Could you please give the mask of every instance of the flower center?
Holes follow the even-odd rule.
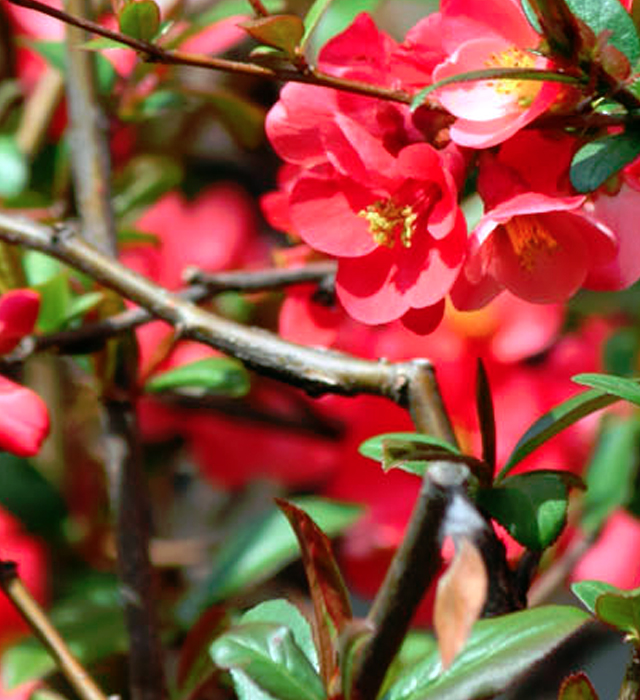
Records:
[[[367,219],[370,233],[377,244],[391,248],[395,245],[395,241],[399,237],[402,245],[407,248],[411,247],[412,238],[415,231],[415,223],[418,215],[409,204],[401,206],[395,203],[391,197],[384,200],[379,200],[359,211],[357,215]]]
[[[528,80],[520,80],[512,78],[504,78],[494,81],[488,81],[489,85],[493,87],[497,93],[514,96],[519,106],[525,109],[531,105],[543,85],[539,82]],[[528,52],[514,46],[503,51],[492,53],[484,63],[488,68],[535,68],[535,58]]]
[[[544,251],[550,253],[558,248],[558,243],[548,230],[536,215],[523,215],[514,217],[504,224],[503,227],[508,235],[514,250],[520,261],[521,266],[528,271],[534,270],[537,253]]]

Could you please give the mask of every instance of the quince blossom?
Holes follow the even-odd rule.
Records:
[[[457,180],[464,158],[457,150],[439,151],[427,143],[413,123],[407,107],[356,96],[345,96],[323,88],[289,85],[284,88],[279,102],[267,117],[267,133],[278,154],[297,169],[289,171],[287,217],[296,235],[314,249],[339,259],[335,291],[350,316],[367,324],[378,324],[400,319],[411,328],[429,333],[441,318],[444,301],[464,261],[466,246],[466,225],[457,204]],[[395,55],[396,45],[376,29],[368,16],[361,14],[347,31],[329,43],[321,53],[318,65],[332,73],[386,85],[397,85],[406,71]]]
[[[548,138],[535,132],[519,134],[505,143],[497,154],[483,153],[480,159],[478,189],[488,209],[470,236],[468,259],[451,295],[457,308],[467,310],[480,308],[505,288],[529,302],[548,303],[565,301],[581,287],[613,288],[604,274],[620,257],[620,234],[587,209],[588,201],[586,195],[576,195],[569,184],[568,175],[571,158],[577,146],[576,140],[570,137]]]
[[[549,60],[534,52],[542,38],[531,27],[518,0],[446,0],[442,3],[441,12],[429,17],[426,29],[432,34],[436,31],[448,56],[433,72],[433,81],[437,82],[460,74],[477,70],[497,68],[549,69],[553,67]],[[499,78],[498,79],[453,83],[438,89],[435,93],[439,101],[450,113],[458,118],[449,131],[451,138],[460,145],[476,148],[487,148],[503,142],[550,108],[561,93],[558,83]]]

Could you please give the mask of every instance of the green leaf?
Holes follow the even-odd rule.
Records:
[[[573,592],[589,610],[603,622],[631,635],[636,641],[640,640],[640,588],[629,591],[623,590],[601,581],[581,581],[570,586]]]
[[[387,433],[378,435],[365,440],[358,448],[360,454],[373,460],[381,463],[385,461],[385,451],[389,445],[399,448],[404,447],[409,451],[413,445],[426,445],[431,447],[438,448],[453,454],[460,454],[459,450],[453,445],[442,439],[432,436],[419,433],[403,432]],[[411,459],[408,455],[406,459]]]
[[[152,377],[145,385],[145,392],[156,392],[187,389],[190,393],[199,395],[214,394],[238,397],[246,395],[250,388],[250,381],[247,371],[239,361],[223,357],[210,357],[177,367]]]
[[[41,284],[35,285],[34,289],[40,292],[41,301],[37,324],[39,329],[46,333],[57,331],[63,327],[67,318],[67,313],[71,300],[71,295],[68,278],[66,272],[62,272]]]
[[[520,462],[533,452],[540,446],[566,428],[582,418],[610,405],[618,401],[618,397],[602,391],[593,389],[574,396],[558,405],[536,420],[519,440],[501,471],[496,479],[497,483],[504,479],[507,474]]]
[[[613,511],[629,502],[632,496],[638,467],[638,447],[640,436],[640,426],[635,419],[623,419],[611,416],[605,421],[596,450],[591,460],[586,473],[587,490],[584,498],[581,525],[585,532],[592,533],[599,530]]]
[[[34,286],[42,284],[59,275],[63,270],[62,264],[54,258],[38,251],[33,251],[29,250],[24,252],[22,260],[24,270],[29,286]]]
[[[96,51],[115,49],[121,49],[119,50],[130,48],[126,45],[118,41],[104,37],[98,37],[78,45],[77,47],[85,50]]]
[[[542,30],[537,16],[529,0],[521,0],[521,5],[525,15],[528,21],[535,31],[541,34]]]
[[[603,622],[610,625],[627,634],[636,641],[640,641],[640,588],[633,591],[621,593],[604,593],[597,598],[595,604],[595,615]]]
[[[239,24],[253,39],[262,44],[278,49],[290,56],[294,56],[304,33],[304,26],[302,20],[296,15],[269,15],[269,16],[250,19]]]
[[[161,242],[158,236],[154,234],[139,231],[127,228],[118,230],[117,237],[119,245],[124,246],[148,245],[155,248],[161,248]]]
[[[64,320],[65,324],[82,316],[89,311],[97,307],[104,300],[104,294],[101,292],[90,292],[72,298],[69,302]]]
[[[265,611],[266,603],[250,611],[243,616],[239,625],[219,637],[211,647],[211,655],[217,666],[242,674],[270,695],[281,700],[323,700],[325,696],[323,685],[312,663],[298,641],[303,636],[305,646],[311,649],[313,644],[308,624],[296,609],[284,601],[271,601],[272,609]]]
[[[619,329],[611,334],[605,343],[603,360],[605,369],[609,374],[621,375],[629,377],[635,374],[637,370],[636,365],[636,359],[640,351],[640,336],[637,329],[627,327]]]
[[[604,374],[585,373],[571,377],[574,382],[606,392],[610,395],[626,400],[640,406],[640,380]]]
[[[597,37],[603,31],[612,32],[609,42],[625,55],[632,65],[640,58],[640,42],[632,19],[619,0],[599,0],[595,2],[591,0],[566,0],[567,4],[574,14],[588,25]]]
[[[125,5],[118,15],[119,28],[122,33],[139,40],[150,42],[156,35],[160,27],[160,10],[157,4],[152,0],[134,0]]]
[[[582,581],[571,584],[571,590],[592,614],[595,614],[595,610],[597,598],[605,593],[614,592],[619,592],[619,589],[605,582],[592,580],[593,581]]]
[[[292,633],[295,641],[307,657],[314,669],[318,670],[318,661],[316,648],[313,639],[312,631],[308,621],[293,604],[284,599],[273,599],[259,604],[244,613],[240,619],[241,623],[265,622],[285,625]]]
[[[564,680],[559,692],[558,700],[598,700],[598,696],[590,681],[585,673],[581,672],[571,675]]]
[[[601,581],[581,581],[570,586],[573,592],[589,610],[597,616],[601,621],[629,634],[636,640],[640,640],[640,588],[629,591],[623,590]]]
[[[438,650],[437,641],[432,634],[414,630],[410,630],[404,640],[385,677],[382,693],[383,697],[392,686],[399,684],[404,684],[413,675],[418,664],[428,657],[437,658]]]
[[[637,157],[640,152],[640,132],[629,127],[625,132],[607,136],[590,142],[581,147],[576,153],[573,159],[570,170],[570,178],[572,184],[578,192],[590,192],[595,190],[609,178]]]
[[[187,103],[186,97],[183,93],[173,90],[156,90],[140,103],[137,108],[140,114],[145,117],[155,117],[173,110],[183,109]]]
[[[477,493],[477,501],[493,518],[506,528],[510,535],[525,547],[534,550],[542,550],[551,545],[561,533],[566,521],[568,498],[567,473],[548,471],[535,471],[506,478],[499,486],[491,489],[479,489]]]
[[[13,136],[5,135],[0,135],[0,197],[10,199],[16,197],[21,194],[28,184],[29,178],[29,166],[26,158],[19,148]]]
[[[591,618],[587,613],[577,608],[568,606],[544,606],[477,622],[467,644],[448,670],[442,673],[438,653],[434,651],[393,684],[383,700],[463,700],[492,696],[500,692],[575,632]]]
[[[180,621],[190,625],[200,611],[212,603],[219,601],[249,586],[255,585],[267,579],[299,556],[298,542],[285,516],[275,506],[265,514],[261,514],[236,530],[217,554],[213,568],[202,587],[182,602],[177,611]],[[290,501],[306,512],[329,537],[337,536],[355,522],[361,514],[361,507],[315,497],[300,497]]]
[[[305,47],[321,18],[328,8],[333,0],[314,0],[309,9],[304,19],[304,33],[300,43],[301,48]]]
[[[361,454],[381,463],[384,471],[396,468],[422,477],[432,462],[446,460],[453,462],[464,464],[482,485],[488,485],[492,482],[493,471],[485,462],[469,455],[461,455],[457,447],[437,437],[416,433],[389,433],[372,437],[362,443],[359,448]]]
[[[41,55],[44,60],[62,73],[66,73],[67,62],[66,53],[64,42],[46,41],[29,41],[28,44],[31,48]],[[110,94],[117,78],[117,74],[111,62],[104,56],[98,53],[95,56],[96,77],[98,89],[101,94]]]
[[[125,167],[123,172],[116,178],[115,185],[116,194],[113,200],[114,208],[118,217],[129,215],[137,218],[137,213],[140,208],[150,205],[167,192],[177,187],[183,179],[183,169],[172,159],[167,157],[154,155],[144,155],[131,159]]]
[[[89,665],[112,654],[125,652],[127,648],[127,636],[123,617],[119,591],[119,583],[115,580],[84,591],[54,607],[50,614],[51,619],[54,625],[69,646],[71,651],[83,665]],[[56,662],[37,639],[30,637],[8,648],[1,657],[1,678],[3,687],[9,690],[27,681],[43,678],[57,670]]]
[[[50,482],[27,460],[2,451],[0,455],[0,504],[7,510],[16,515],[29,531],[48,538],[58,535],[67,511],[63,498]]]

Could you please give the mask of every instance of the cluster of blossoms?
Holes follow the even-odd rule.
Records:
[[[420,86],[446,81],[429,96],[429,103],[413,111],[403,104],[341,93],[317,86],[287,84],[267,119],[267,133],[276,151],[287,163],[282,172],[280,190],[264,200],[270,220],[312,250],[338,259],[336,288],[339,301],[351,317],[369,325],[398,320],[416,332],[429,333],[441,320],[447,296],[459,310],[479,309],[506,289],[526,301],[537,303],[563,302],[581,288],[618,291],[640,278],[640,258],[632,253],[636,246],[628,211],[640,203],[633,165],[626,169],[612,188],[589,195],[576,193],[569,180],[570,160],[584,141],[555,128],[533,128],[532,122],[544,114],[560,112],[580,100],[580,90],[555,83],[511,78],[447,83],[448,78],[470,71],[491,68],[552,69],[554,63],[537,51],[543,38],[532,29],[518,0],[444,0],[440,11],[419,22],[400,45],[378,30],[368,15],[360,15],[348,29],[328,43],[319,54],[319,68],[336,76],[412,93]],[[460,204],[468,177],[475,177],[484,209],[481,219],[469,231]]]
[[[215,411],[179,407],[142,395],[138,413],[144,438],[151,442],[181,436],[192,461],[216,488],[240,489],[257,479],[271,479],[292,488],[305,487],[330,497],[365,505],[364,518],[345,536],[340,557],[350,583],[364,595],[373,595],[401,539],[419,488],[419,479],[399,470],[384,474],[375,463],[358,454],[358,445],[378,433],[413,430],[410,418],[404,410],[383,399],[327,397],[312,402],[254,376],[251,393],[242,401],[251,411],[244,418]],[[476,359],[481,356],[491,379],[498,429],[498,463],[503,463],[527,425],[577,389],[570,380],[574,373],[601,371],[601,347],[612,325],[596,317],[572,333],[562,333],[565,311],[563,304],[532,304],[506,291],[477,311],[458,311],[448,302],[440,325],[429,335],[417,334],[397,322],[371,327],[352,320],[340,310],[314,301],[314,285],[289,287],[280,315],[280,335],[297,343],[329,346],[365,358],[384,357],[396,362],[423,355],[432,359],[438,370],[446,404],[464,451],[479,455],[481,441],[473,401],[469,401],[469,389],[475,381]],[[163,197],[138,220],[136,227],[157,237],[155,245],[136,244],[123,249],[121,261],[169,288],[178,288],[183,270],[193,264],[211,272],[267,263],[269,250],[261,245],[251,201],[237,186],[223,183],[206,188],[190,202],[174,192]],[[156,321],[138,329],[141,386],[151,375],[216,354],[202,345],[178,340],[169,325]],[[567,430],[534,452],[518,469],[562,468],[580,474],[593,441],[598,418],[592,417]],[[341,426],[340,431],[325,435],[293,430],[287,423],[302,413],[314,414],[316,422]],[[624,527],[629,541],[638,542],[640,528],[631,517],[618,514],[615,527]],[[292,264],[308,253],[299,247],[278,252]],[[518,557],[523,549],[508,539],[509,556]],[[420,620],[431,618],[431,598],[426,599]],[[251,417],[250,413],[281,419],[281,425]],[[613,571],[610,583],[630,583]],[[219,236],[210,236],[210,220],[215,219]],[[583,578],[591,568],[587,561],[578,574]],[[597,559],[602,550],[598,548],[588,555]],[[576,533],[572,532],[561,542],[565,546]]]

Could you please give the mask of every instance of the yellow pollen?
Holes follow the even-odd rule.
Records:
[[[498,94],[514,94],[520,107],[525,108],[530,106],[541,88],[542,84],[535,81],[505,78],[495,81],[488,81],[489,85],[493,87]],[[484,63],[488,68],[520,68],[527,69],[535,67],[535,59],[531,54],[514,46],[501,52],[492,53]]]
[[[358,212],[358,216],[365,218],[369,225],[369,230],[376,244],[392,248],[398,235],[403,246],[407,248],[411,247],[412,238],[415,231],[415,223],[417,216],[410,205],[399,206],[389,197],[385,200],[379,200]]]
[[[513,248],[520,261],[521,266],[528,271],[532,271],[535,266],[536,255],[541,251],[552,252],[558,248],[558,243],[548,230],[536,215],[523,215],[514,217],[502,226],[508,235]]]

